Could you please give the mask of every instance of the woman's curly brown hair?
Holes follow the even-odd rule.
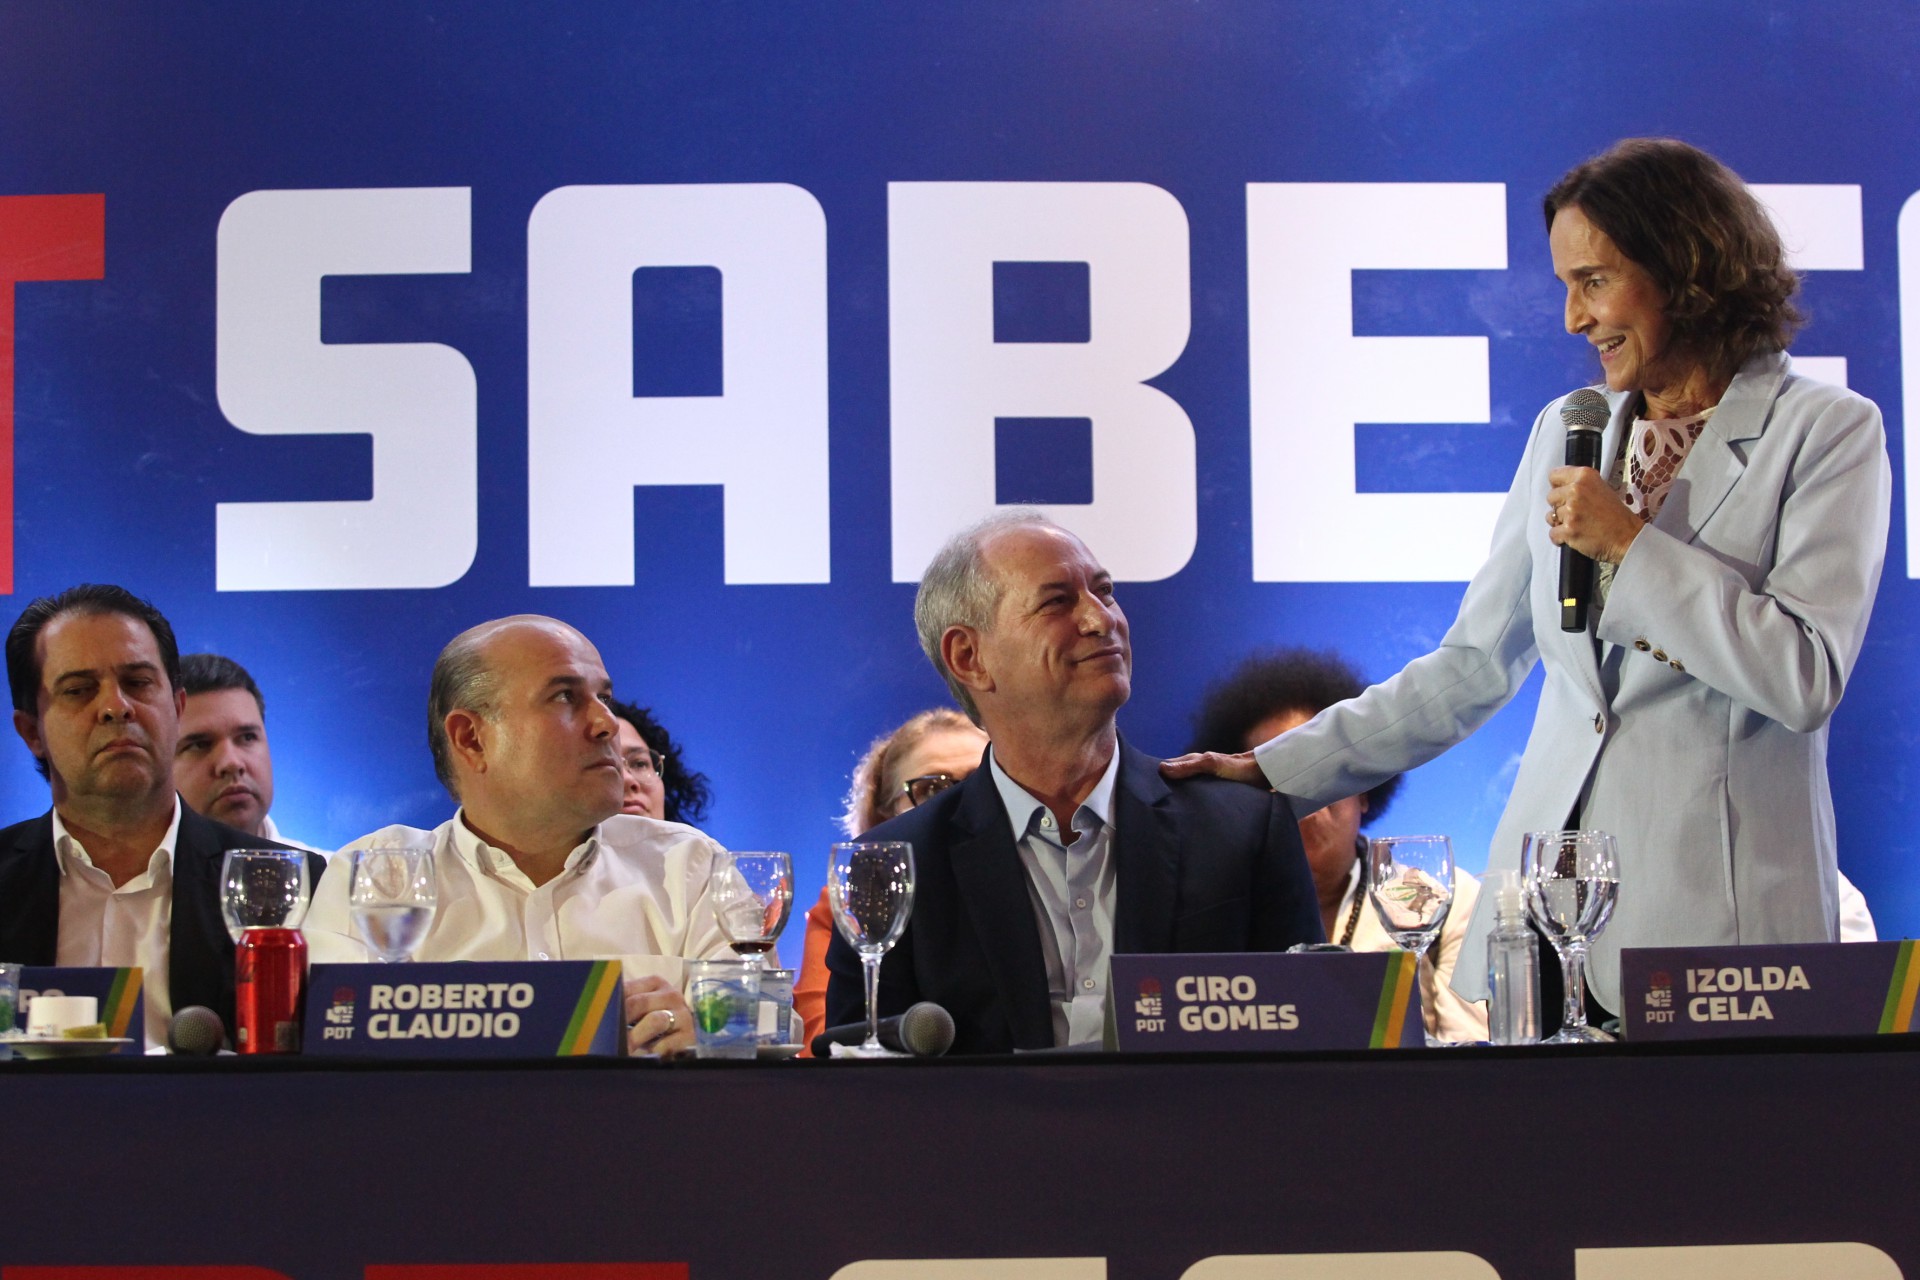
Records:
[[[1673,341],[1717,376],[1731,377],[1747,359],[1758,353],[1785,350],[1806,318],[1791,301],[1800,287],[1770,217],[1736,174],[1706,152],[1671,138],[1631,138],[1572,169],[1547,193],[1542,206],[1548,230],[1560,209],[1574,205],[1631,260],[1647,271],[1664,296]]]

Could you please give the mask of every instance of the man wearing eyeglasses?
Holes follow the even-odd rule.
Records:
[[[460,808],[433,832],[393,825],[347,845],[335,858],[314,899],[305,927],[312,960],[363,961],[369,957],[350,915],[353,852],[369,847],[432,847],[438,901],[434,921],[416,956],[423,960],[622,959],[630,1049],[668,1054],[692,1045],[692,1014],[680,992],[684,960],[732,955],[708,902],[708,886],[721,846],[691,827],[620,813],[624,785],[609,678],[596,648],[580,632],[550,617],[522,615],[480,624],[449,641],[434,665],[428,700],[429,741],[437,774]]]
[[[915,858],[915,896],[908,927],[881,965],[879,1013],[892,1016],[925,999],[944,1006],[956,1023],[955,1053],[985,1053],[1098,1044],[1103,1039],[1108,961],[1117,953],[1270,951],[1324,939],[1316,895],[1294,820],[1283,796],[1244,789],[1166,781],[1153,759],[1125,745],[1114,719],[1131,694],[1131,635],[1110,576],[1080,539],[1033,510],[998,514],[950,540],[929,565],[916,598],[915,619],[923,649],[964,709],[992,740],[985,765],[964,781],[871,831],[867,839],[911,842]],[[843,938],[829,949],[828,1024],[855,1022],[865,1009],[860,961]]]

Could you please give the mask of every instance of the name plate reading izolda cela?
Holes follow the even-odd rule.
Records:
[[[621,963],[607,961],[474,962],[314,965],[309,972],[304,1041],[305,1054],[359,1058],[418,1059],[516,1058],[589,1055],[616,1056],[623,1052]]]
[[[1751,945],[1715,947],[1626,949],[1621,952],[1624,1032],[1630,1040],[1669,1040],[1766,1036],[1897,1034],[1913,1031],[1916,997],[1920,995],[1920,958],[1912,942]]]
[[[143,971],[141,967],[24,966],[20,978],[20,988],[16,1005],[17,1030],[26,1030],[28,1002],[37,995],[95,996],[101,1022],[105,1025],[107,1038],[127,1038],[132,1042],[112,1050],[116,1055],[137,1056],[144,1054],[144,994]]]
[[[1272,953],[1114,955],[1110,981],[1116,1047],[1129,1052],[1206,1051],[1268,1051],[1416,1047],[1425,1045],[1415,959],[1409,952],[1276,954]]]

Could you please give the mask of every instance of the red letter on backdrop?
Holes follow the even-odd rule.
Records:
[[[46,196],[0,196],[0,593],[12,593],[14,578],[14,285],[20,281],[95,280],[104,276],[104,194]],[[8,1268],[8,1275],[33,1269]],[[38,1280],[59,1280],[51,1273]]]

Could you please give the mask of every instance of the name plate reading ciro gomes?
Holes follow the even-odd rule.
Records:
[[[1623,949],[1622,954],[1623,1030],[1634,1041],[1794,1035],[1898,1034],[1913,1031],[1916,997],[1920,995],[1920,960],[1913,941],[1898,942],[1755,945],[1719,947]]]
[[[314,965],[308,976],[304,1048],[305,1054],[366,1059],[458,1059],[620,1055],[623,1050],[620,962],[605,961],[471,962]]]
[[[1270,953],[1115,955],[1110,980],[1116,1048],[1130,1052],[1272,1051],[1419,1047],[1424,1044],[1415,957],[1406,952],[1274,954]]]

